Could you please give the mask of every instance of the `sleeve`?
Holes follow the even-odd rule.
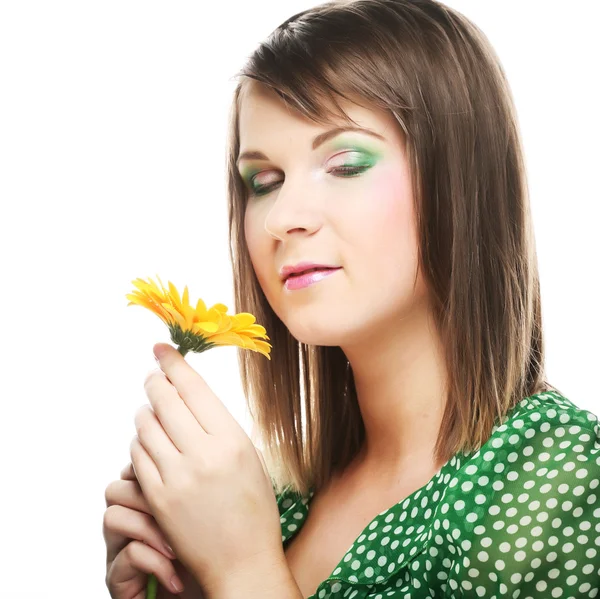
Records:
[[[565,415],[553,422],[531,423],[529,430],[524,430],[524,441],[512,458],[508,456],[501,475],[494,485],[493,496],[482,519],[477,522],[466,544],[463,559],[454,561],[453,584],[447,590],[447,597],[458,598],[504,596],[524,599],[542,597],[567,599],[600,596],[600,431],[596,416],[582,409],[579,418],[570,421]]]

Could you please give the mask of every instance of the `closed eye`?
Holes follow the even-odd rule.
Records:
[[[371,168],[371,165],[352,166],[344,165],[342,166],[333,168],[327,173],[337,173],[337,176],[348,178],[355,176]],[[276,188],[276,186],[280,185],[281,181],[265,185],[260,185],[250,189],[249,194],[250,197],[255,197],[264,196]]]

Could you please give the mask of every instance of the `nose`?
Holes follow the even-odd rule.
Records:
[[[265,218],[265,230],[274,238],[282,240],[293,233],[300,234],[312,234],[322,226],[322,215],[314,188],[302,181],[291,182],[288,177],[273,193],[274,198],[273,203]]]

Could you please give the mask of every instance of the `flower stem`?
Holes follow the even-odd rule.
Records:
[[[156,599],[158,583],[156,576],[154,574],[150,574],[147,584],[146,589],[146,594],[145,599]],[[182,356],[185,357],[189,350],[180,346],[176,348]]]
[[[154,574],[150,574],[147,584],[146,591],[146,595],[145,599],[156,599],[158,583],[156,576]],[[185,357],[189,350],[180,346],[177,349],[181,355]]]
[[[157,590],[158,582],[156,577],[154,574],[150,574],[147,585],[146,590],[146,599],[156,599]]]

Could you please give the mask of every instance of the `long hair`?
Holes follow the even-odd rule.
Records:
[[[492,433],[492,429],[519,400],[551,388],[544,379],[544,349],[537,259],[522,146],[513,99],[502,66],[483,32],[466,17],[434,0],[358,0],[328,2],[288,18],[253,52],[240,72],[230,112],[227,169],[229,236],[236,311],[251,312],[266,329],[274,349],[270,358],[240,349],[238,355],[242,385],[255,426],[255,442],[262,448],[276,491],[288,486],[303,494],[325,484],[357,455],[365,436],[352,370],[341,347],[313,346],[297,341],[269,305],[255,275],[245,241],[244,222],[247,189],[235,165],[239,151],[239,111],[247,80],[255,80],[275,91],[282,100],[314,122],[325,126],[337,118],[355,124],[336,102],[341,97],[367,107],[383,108],[393,114],[403,132],[412,177],[419,246],[418,264],[430,293],[433,315],[444,345],[448,381],[446,405],[435,448],[435,458],[443,464],[458,451],[477,451]]]

